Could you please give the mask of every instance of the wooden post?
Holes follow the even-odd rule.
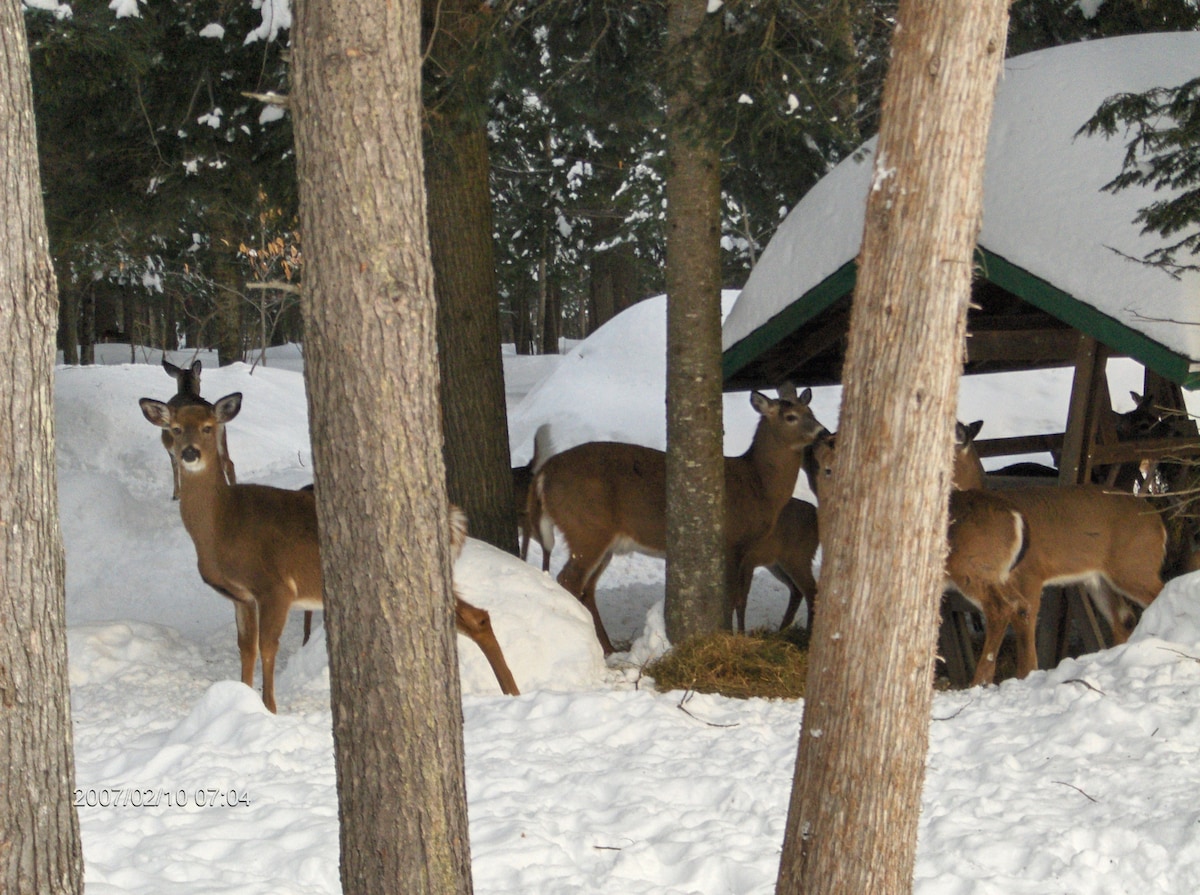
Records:
[[[1063,485],[1082,483],[1090,476],[1090,455],[1098,419],[1095,398],[1099,382],[1105,375],[1106,360],[1105,349],[1092,337],[1080,334],[1062,454],[1059,463],[1059,483]]]

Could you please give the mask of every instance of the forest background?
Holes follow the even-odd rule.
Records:
[[[53,0],[26,2],[45,203],[60,296],[59,346],[67,363],[92,363],[96,341],[118,341],[163,348],[217,348],[221,364],[247,359],[261,346],[303,341],[297,289],[303,277],[291,115],[261,98],[287,95],[290,14],[285,3],[212,0],[60,4]],[[465,120],[483,126],[499,338],[523,353],[554,353],[562,338],[581,339],[632,303],[664,291],[665,63],[666,3],[641,0],[503,0],[471,6],[451,52],[425,55],[426,120]],[[722,5],[723,35],[712,63],[712,92],[721,152],[721,276],[725,287],[739,288],[783,217],[818,179],[877,129],[880,93],[896,2],[733,0]],[[1200,12],[1190,0],[1019,0],[1012,6],[1008,55],[1108,35],[1197,28]],[[426,3],[431,30],[444,4]]]

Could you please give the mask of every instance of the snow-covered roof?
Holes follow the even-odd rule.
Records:
[[[1119,333],[1122,350],[1178,382],[1200,371],[1200,274],[1189,272],[1177,277],[1130,259],[1143,257],[1163,241],[1132,222],[1139,209],[1166,195],[1135,186],[1114,194],[1100,189],[1120,172],[1125,149],[1123,136],[1075,136],[1104,100],[1115,94],[1176,86],[1200,74],[1200,32],[1130,36],[1075,44],[1009,58],[999,87],[987,153],[983,223],[979,243],[988,279],[1002,269],[1003,286],[1029,300],[1028,290],[1012,287],[1013,278],[1036,285],[1043,309],[1110,345]],[[764,252],[723,326],[726,373],[731,375],[849,289],[853,282],[853,261],[859,251],[874,142],[870,141],[812,188],[786,218]]]

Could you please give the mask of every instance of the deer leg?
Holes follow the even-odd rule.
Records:
[[[732,588],[729,593],[729,597],[736,620],[738,634],[745,634],[745,618],[748,599],[748,593],[752,583],[754,566],[741,560],[736,562],[736,573],[732,580]]]
[[[1016,637],[1017,657],[1017,678],[1024,678],[1038,667],[1036,638],[1037,620],[1040,602],[1040,594],[1038,599],[1018,608],[1011,618]]]
[[[778,630],[783,631],[790,627],[794,622],[801,602],[805,600],[805,596],[796,585],[792,578],[777,565],[768,568],[772,575],[789,589],[789,600]],[[808,624],[811,628],[811,618]]]
[[[254,682],[254,671],[258,656],[258,611],[256,603],[238,600],[235,604],[235,615],[237,626],[237,640],[241,662],[241,682],[252,689]]]
[[[310,610],[305,610],[303,617],[303,634],[302,645],[306,645],[310,638],[311,632],[313,612]]]
[[[505,660],[503,653],[494,633],[488,612],[470,604],[460,598],[456,598],[456,624],[457,630],[473,640],[487,659],[504,695],[521,695],[517,685]]]
[[[288,590],[281,588],[267,604],[260,603],[259,634],[259,650],[261,654],[262,668],[263,701],[268,710],[275,714],[277,710],[274,689],[274,669],[281,636],[285,626],[292,593]]]
[[[810,569],[796,568],[782,562],[769,568],[770,572],[789,588],[789,601],[780,626],[781,631],[791,627],[795,620],[801,600],[806,603],[807,627],[811,632],[813,624],[814,601],[817,585]]]
[[[559,584],[576,596],[592,615],[597,636],[606,657],[615,651],[601,619],[595,597],[596,583],[611,559],[611,554],[606,552],[590,565],[591,572],[585,572],[581,556],[573,552],[559,574],[558,579]]]
[[[991,592],[981,601],[972,596],[967,597],[983,610],[985,621],[985,640],[977,664],[971,686],[987,685],[994,681],[998,653],[1012,613],[1006,602]]]
[[[1113,646],[1127,642],[1134,623],[1133,612],[1121,595],[1120,595],[1102,579],[1087,589],[1087,593],[1096,609],[1104,616],[1110,628]]]

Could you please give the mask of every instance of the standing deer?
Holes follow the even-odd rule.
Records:
[[[642,446],[611,442],[589,442],[550,457],[535,476],[528,503],[529,526],[535,527],[546,550],[553,549],[555,526],[562,532],[571,554],[558,576],[559,583],[583,602],[592,615],[597,635],[606,656],[614,651],[595,603],[596,585],[613,554],[635,552],[661,557],[665,552],[666,525],[665,453]],[[754,567],[754,552],[761,540],[769,537],[781,510],[791,498],[804,450],[824,429],[810,411],[811,389],[798,396],[791,384],[780,388],[777,401],[755,391],[750,402],[761,417],[751,445],[743,456],[725,458],[725,536],[727,591],[743,632],[746,600]]]
[[[811,631],[813,622],[817,584],[812,571],[812,565],[819,542],[818,516],[816,508],[810,503],[793,497],[783,507],[770,534],[758,542],[748,553],[746,561],[754,568],[766,567],[771,574],[789,589],[789,599],[779,630],[785,630],[793,624],[801,601],[806,603],[807,627]]]
[[[1162,589],[1160,574],[1166,547],[1166,532],[1160,516],[1149,503],[1130,494],[1110,492],[1093,485],[1066,486],[1023,486],[992,492],[1023,515],[1030,529],[1029,549],[1012,577],[1021,599],[1009,618],[1017,635],[1018,675],[1022,677],[1037,668],[1036,627],[1043,587],[1081,584],[1109,623],[1115,644],[1127,641],[1132,615],[1123,597],[1147,607]],[[973,440],[981,424],[975,424],[971,436],[957,446],[956,468],[973,471],[955,484],[981,489],[986,481]],[[994,661],[1001,634],[985,642],[981,664]]]
[[[200,395],[201,361],[195,360],[188,369],[178,367],[167,361],[164,355],[162,362],[165,371],[177,381],[177,394],[167,401],[168,406],[177,409],[185,404],[208,404]],[[164,429],[161,436],[163,446],[168,453],[172,465],[173,487],[172,500],[178,500],[180,493],[180,472],[177,460],[172,448],[174,439],[169,429]],[[225,431],[222,425],[218,438],[218,452],[226,480],[231,484],[237,483],[234,465],[229,455]]]
[[[275,713],[274,668],[280,638],[290,609],[322,609],[322,581],[314,493],[250,484],[229,484],[222,472],[218,447],[220,430],[240,412],[242,394],[233,392],[213,405],[203,402],[177,406],[144,397],[139,403],[147,420],[172,434],[172,452],[180,471],[180,514],[195,546],[200,574],[205,582],[235,603],[242,682],[252,687],[256,660],[261,653],[264,705]],[[489,660],[504,693],[516,695],[518,691],[493,633],[487,613],[457,598],[456,619],[458,630],[475,640]],[[451,543],[458,551],[465,537],[465,518],[457,507],[451,514]]]
[[[998,496],[985,491],[956,489],[950,492],[947,539],[948,551],[945,563],[945,585],[961,593],[985,615],[985,656],[978,662],[972,685],[991,682],[995,669],[995,653],[1012,616],[1019,609],[1020,595],[1014,577],[1029,547],[1029,531],[1024,516]],[[833,435],[820,440],[813,446],[810,482],[820,501],[825,482],[831,473],[835,456]],[[960,470],[959,449],[956,445],[955,475],[957,480],[970,465],[964,460]],[[958,430],[960,446],[964,431]]]

